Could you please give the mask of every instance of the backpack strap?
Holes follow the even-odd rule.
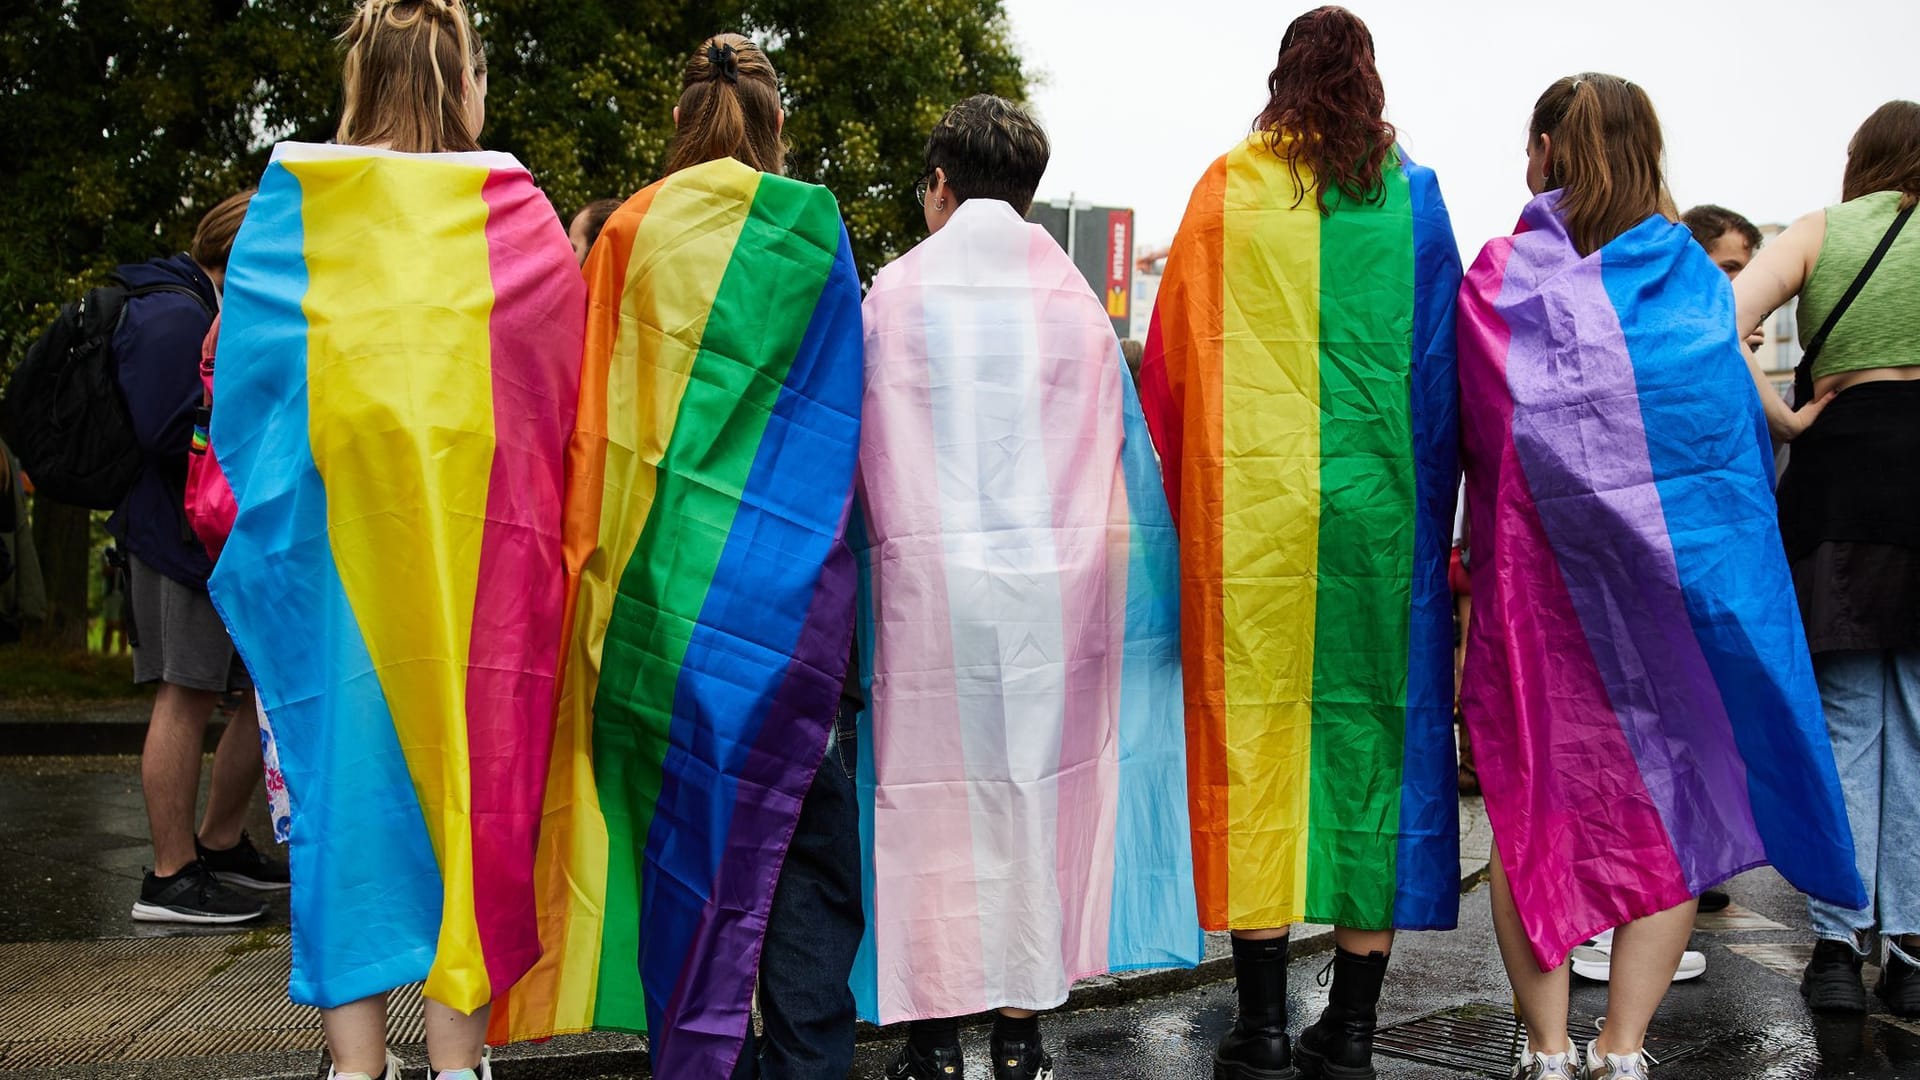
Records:
[[[1794,375],[1795,409],[1813,400],[1813,366],[1827,339],[1841,317],[1862,290],[1876,268],[1888,252],[1908,220],[1913,214],[1915,207],[1909,206],[1899,212],[1876,247],[1808,344]]]
[[[160,283],[127,289],[127,299],[162,293],[177,293],[191,297],[200,308],[210,317],[216,314],[214,310],[197,290],[175,283]]]

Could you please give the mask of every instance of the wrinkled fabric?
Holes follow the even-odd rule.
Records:
[[[860,407],[860,290],[837,205],[830,192],[721,159],[675,173],[638,193],[610,217],[587,262],[588,312],[577,427],[570,445],[564,531],[568,622],[553,767],[538,861],[542,960],[493,1012],[493,1037],[519,1039],[594,1028],[648,1032],[655,1076],[727,1077],[741,1053],[774,886],[805,795],[825,753],[850,647],[853,561],[841,540],[851,496]]]
[[[880,273],[866,302],[866,377],[855,545],[862,567],[861,641],[867,700],[858,741],[868,929],[853,981],[863,1016],[881,1022],[968,1015],[999,1006],[1045,1010],[1063,1003],[1073,980],[1120,969],[1193,965],[1200,957],[1184,801],[1175,539],[1143,420],[1106,311],[1058,244],[999,200],[968,200],[942,229]]]
[[[1395,150],[1373,202],[1329,194],[1327,216],[1262,133],[1253,135],[1213,165],[1196,188],[1168,260],[1141,371],[1141,391],[1180,535],[1190,808],[1201,917],[1208,929],[1280,928],[1301,920],[1372,929],[1451,929],[1458,916],[1458,833],[1451,723],[1451,602],[1445,578],[1457,482],[1453,310],[1461,269],[1436,177]]]
[[[577,387],[584,298],[563,228],[524,168],[506,154],[407,155],[350,146],[277,145],[231,254],[219,340],[220,402],[210,430],[238,512],[211,582],[212,595],[255,682],[290,798],[294,1001],[329,1008],[424,979],[429,998],[471,1012],[520,978],[539,953],[532,874],[547,771],[565,581],[560,548],[560,504]]]
[[[1770,862],[1801,891],[1856,907],[1863,897],[1834,766],[1775,518],[1771,445],[1736,336],[1730,287],[1682,227],[1653,216],[1586,258],[1573,247],[1551,193],[1529,203],[1517,235],[1488,243],[1460,289],[1459,353],[1474,603],[1462,698],[1498,850],[1536,958],[1543,970],[1559,966],[1572,946],[1600,931],[1670,908],[1741,871]]]

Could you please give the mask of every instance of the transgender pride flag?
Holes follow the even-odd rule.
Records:
[[[868,930],[853,980],[862,1015],[881,1022],[972,1014],[996,1006],[1046,1009],[1062,1003],[1072,980],[1113,970],[1195,964],[1200,947],[1188,837],[1181,700],[1177,545],[1146,427],[1105,311],[1057,243],[998,200],[969,200],[941,231],[880,273],[865,305],[867,355],[855,545],[863,564],[860,638],[869,705],[858,746]]]

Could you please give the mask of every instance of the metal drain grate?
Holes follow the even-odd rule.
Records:
[[[0,1074],[16,1069],[292,1050],[319,1050],[322,1042],[318,1012],[287,1001],[288,941],[284,932],[248,935],[0,945],[0,971],[6,971],[9,985],[0,988]],[[424,1042],[419,985],[397,989],[389,998],[389,1041],[402,1048]]]
[[[1470,1003],[1383,1028],[1375,1036],[1374,1047],[1379,1053],[1431,1065],[1462,1070],[1489,1077],[1504,1078],[1510,1075],[1520,1037],[1520,1025],[1509,1008]],[[1659,1062],[1669,1062],[1699,1052],[1703,1042],[1648,1032],[1646,1051]],[[1598,1034],[1594,1024],[1587,1020],[1574,1022],[1570,1033],[1581,1045]]]

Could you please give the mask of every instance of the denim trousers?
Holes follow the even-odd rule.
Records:
[[[853,716],[840,717],[825,759],[803,801],[798,823],[775,889],[759,973],[759,1007],[764,1030],[757,1040],[749,1040],[733,1073],[734,1080],[844,1080],[850,1070],[854,1052],[855,1003],[849,982],[864,927],[860,874],[859,818],[852,769],[855,759]]]
[[[1817,938],[1849,941],[1858,951],[1867,952],[1874,929],[1886,936],[1920,933],[1920,649],[1821,652],[1813,658],[1855,845],[1858,867],[1869,898],[1869,907],[1856,911],[1810,899],[1810,921]]]

